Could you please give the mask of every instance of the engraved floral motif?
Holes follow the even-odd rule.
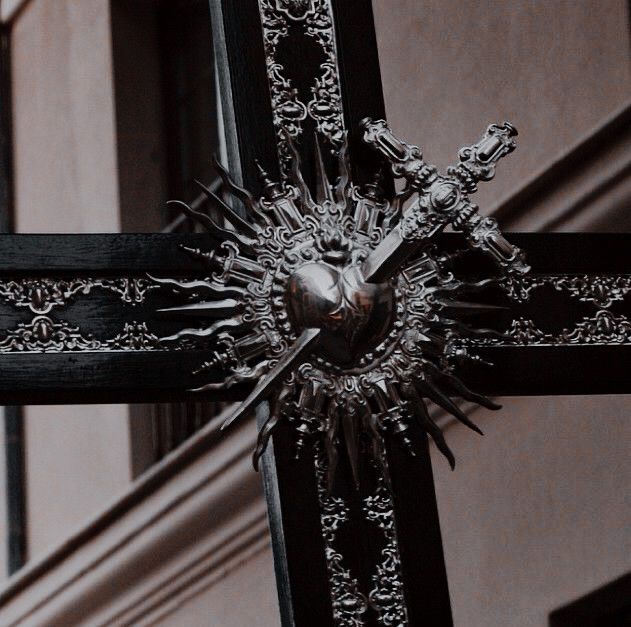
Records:
[[[394,505],[391,493],[382,477],[374,494],[364,499],[364,510],[367,520],[376,523],[384,533],[386,544],[382,550],[382,561],[376,565],[376,572],[372,577],[374,586],[369,595],[370,604],[374,608],[378,615],[379,624],[388,627],[401,627],[408,624],[408,620],[403,585],[394,511]]]
[[[328,487],[328,462],[320,446],[316,444],[314,458],[322,533],[325,545],[325,552],[331,590],[331,597],[333,609],[333,619],[336,627],[361,627],[365,624],[364,616],[368,609],[368,602],[366,596],[360,592],[358,581],[344,565],[344,557],[335,547],[336,535],[341,526],[349,521],[349,510],[343,499],[330,495]]]
[[[46,277],[40,278],[29,278],[10,280],[0,280],[0,299],[12,304],[17,307],[27,307],[35,314],[47,314],[55,307],[63,307],[74,297],[78,295],[86,295],[97,288],[116,293],[124,303],[135,304],[143,302],[147,292],[157,287],[149,279],[141,278],[118,278],[114,279],[94,278],[81,278],[57,279]]]
[[[584,302],[589,302],[603,309],[610,307],[613,303],[623,301],[631,291],[631,275],[583,275],[530,275],[515,277],[508,277],[503,281],[503,285],[510,297],[519,302],[527,301],[532,291],[543,286],[549,286],[560,292],[566,292]]]
[[[625,315],[616,315],[609,311],[604,309],[599,311],[594,315],[585,317],[572,329],[564,329],[558,333],[547,333],[538,328],[532,320],[522,318],[512,321],[510,328],[502,335],[480,338],[459,338],[458,343],[462,347],[491,346],[556,346],[579,345],[620,345],[631,344],[631,322]]]
[[[268,80],[272,104],[274,126],[276,130],[281,163],[287,165],[290,155],[285,133],[295,139],[301,135],[303,122],[308,116],[315,121],[318,132],[329,140],[333,146],[339,146],[343,138],[344,125],[334,28],[330,0],[259,0],[265,50]],[[287,36],[289,22],[302,21],[305,35],[313,38],[321,48],[325,58],[311,87],[311,99],[307,102],[302,101],[285,68],[277,59],[277,48],[281,40]]]

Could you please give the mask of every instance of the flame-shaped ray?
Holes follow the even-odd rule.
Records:
[[[345,132],[342,144],[338,153],[338,166],[339,176],[334,189],[335,196],[342,213],[345,213],[348,195],[351,187],[350,174],[350,170],[348,160],[348,150],[347,133]]]
[[[419,394],[424,397],[428,398],[437,405],[452,415],[463,424],[483,436],[481,429],[466,416],[451,399],[447,396],[428,378],[422,381],[415,381],[414,386]]]
[[[243,236],[236,232],[219,226],[210,216],[195,210],[185,203],[178,200],[167,201],[168,205],[178,205],[182,211],[205,228],[214,237],[220,240],[228,240],[233,242],[245,249],[252,251],[255,241],[249,237]]]
[[[194,181],[216,208],[220,210],[224,218],[239,232],[246,235],[247,237],[256,238],[261,231],[258,227],[246,221],[240,216],[218,196],[211,190],[198,180],[196,178]]]
[[[335,199],[326,171],[323,158],[319,139],[316,133],[314,139],[316,150],[316,200],[318,204],[322,205],[327,201],[333,204],[335,203]]]
[[[169,342],[170,341],[178,341],[187,338],[202,338],[209,339],[217,333],[228,329],[243,328],[245,324],[241,316],[237,316],[235,317],[221,320],[213,324],[209,327],[202,329],[190,328],[184,329],[173,335],[161,338],[161,341]]]
[[[270,406],[270,413],[260,430],[258,435],[256,448],[253,454],[253,463],[254,469],[258,471],[259,467],[259,462],[267,447],[270,439],[283,416],[284,404],[293,391],[291,386],[284,382],[281,389]]]
[[[283,136],[288,146],[291,157],[291,168],[290,172],[293,184],[298,189],[303,206],[308,211],[310,215],[317,216],[317,207],[313,200],[311,193],[303,177],[301,169],[301,161],[300,156],[289,132],[283,129]]]
[[[227,190],[244,205],[249,214],[261,224],[271,224],[267,217],[258,210],[255,202],[251,194],[246,190],[235,183],[227,171],[214,154],[212,163]]]
[[[448,461],[452,471],[455,467],[455,458],[453,453],[447,444],[443,434],[441,430],[431,418],[424,400],[418,392],[413,384],[409,383],[401,385],[401,392],[404,398],[408,399],[410,406],[410,410],[419,425],[424,432],[428,433],[440,451]]]
[[[170,286],[175,288],[179,291],[186,293],[197,293],[201,290],[208,292],[210,296],[225,297],[232,297],[243,298],[246,293],[245,289],[233,286],[215,285],[203,280],[181,281],[170,278],[159,278],[148,274],[147,276],[153,281],[161,285]]]
[[[455,393],[463,399],[477,404],[491,410],[498,410],[503,407],[486,396],[477,393],[469,389],[459,378],[452,374],[441,370],[429,361],[426,365],[427,370],[433,374],[433,376],[439,380],[444,380]]]
[[[196,388],[192,388],[188,391],[195,392],[199,392],[218,391],[228,389],[240,383],[257,380],[264,375],[267,370],[268,365],[267,361],[262,361],[252,368],[244,368],[240,370],[236,370],[222,381],[208,383]]]

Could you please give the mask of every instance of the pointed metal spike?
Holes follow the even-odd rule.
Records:
[[[256,238],[260,231],[260,229],[246,221],[240,216],[216,194],[197,179],[193,180],[201,189],[210,201],[214,203],[216,207],[221,211],[223,216],[235,229],[249,237]]]
[[[409,385],[402,389],[402,394],[412,402],[411,407],[413,414],[422,430],[429,434],[439,450],[447,460],[452,470],[455,470],[455,456],[447,444],[441,429],[438,426],[431,418],[424,401],[412,385]]]
[[[316,185],[317,191],[316,198],[318,203],[321,204],[326,201],[335,202],[335,199],[326,172],[324,163],[319,139],[317,133],[313,135],[316,149],[316,162],[317,180]]]
[[[236,420],[242,417],[251,411],[262,401],[266,399],[283,380],[290,370],[306,360],[312,351],[320,336],[321,329],[306,329],[287,352],[286,351],[276,364],[258,383],[254,389],[231,416],[226,419],[221,428],[223,430]]]
[[[224,317],[233,314],[235,310],[242,306],[241,302],[234,299],[224,299],[224,300],[190,303],[190,304],[173,307],[159,309],[156,311],[160,313],[177,314],[181,314],[200,317]]]
[[[428,379],[422,381],[418,381],[414,383],[419,395],[424,396],[428,398],[437,405],[452,415],[463,424],[479,434],[484,435],[480,428],[474,423],[458,408],[456,404]]]

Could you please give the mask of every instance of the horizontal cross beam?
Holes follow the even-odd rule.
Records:
[[[202,339],[182,342],[167,339],[186,326],[186,319],[158,312],[182,301],[170,286],[157,284],[151,277],[195,281],[209,274],[200,262],[182,251],[181,246],[211,250],[214,240],[203,234],[101,235],[7,235],[0,237],[0,365],[0,402],[7,404],[173,401],[201,397],[190,390],[200,382],[192,372],[210,357],[213,342]],[[626,235],[548,234],[511,234],[510,239],[525,251],[533,272],[513,289],[523,292],[521,301],[511,301],[490,290],[479,298],[508,309],[477,316],[483,323],[507,335],[482,339],[472,338],[467,350],[496,365],[492,368],[475,361],[463,366],[462,373],[473,389],[499,395],[600,393],[630,392],[626,374],[631,363],[631,296],[631,237]],[[484,261],[473,254],[456,261],[459,270],[472,277],[485,274]],[[227,391],[214,391],[204,398],[238,400],[249,390],[238,386]],[[458,249],[460,236],[445,235],[447,248]],[[203,381],[213,380],[213,371],[204,373]]]

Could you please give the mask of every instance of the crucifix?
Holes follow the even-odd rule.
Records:
[[[335,0],[216,0],[211,4],[229,162],[216,165],[223,192],[200,185],[216,211],[212,216],[179,202],[182,209],[204,232],[174,235],[3,236],[0,248],[3,319],[0,393],[4,403],[170,401],[190,398],[241,401],[226,414],[225,428],[256,417],[261,429],[252,464],[264,471],[282,620],[284,625],[451,625],[452,619],[428,449],[428,435],[453,468],[458,460],[429,411],[438,407],[476,431],[460,401],[497,409],[493,395],[628,392],[625,374],[631,326],[622,297],[630,290],[628,238],[615,236],[507,235],[473,203],[475,191],[516,147],[517,130],[507,121],[474,130],[451,167],[441,173],[425,159],[417,137],[401,139],[385,118],[370,2]]]

